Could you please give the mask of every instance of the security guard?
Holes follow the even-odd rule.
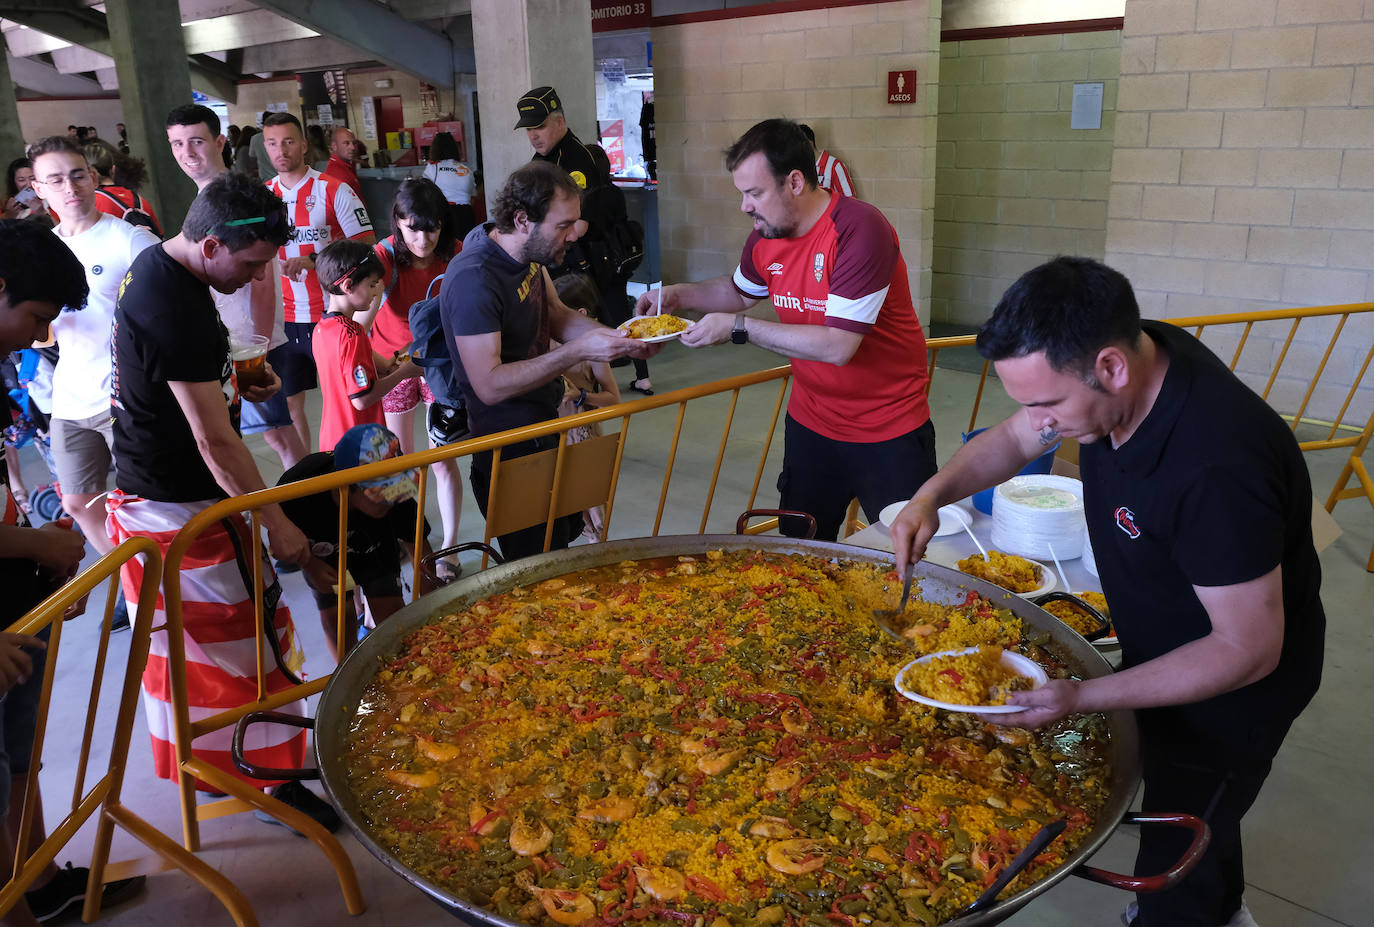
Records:
[[[597,173],[590,153],[586,147],[568,127],[561,102],[554,88],[549,85],[531,89],[517,102],[518,120],[514,128],[525,129],[531,144],[535,151],[534,158],[550,162],[564,169],[583,190],[596,183]]]

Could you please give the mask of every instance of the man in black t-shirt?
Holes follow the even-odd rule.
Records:
[[[660,347],[643,344],[568,308],[558,298],[545,265],[558,262],[575,237],[579,211],[579,189],[563,170],[536,160],[514,172],[495,199],[491,224],[473,229],[447,269],[440,297],[440,312],[458,383],[466,401],[471,435],[481,436],[554,419],[563,393],[560,374],[585,361],[607,361],[625,355],[648,358]],[[508,560],[543,551],[543,525],[499,536],[502,551]],[[484,452],[474,455],[470,477],[478,507],[486,516],[492,453]],[[550,549],[561,549],[581,533],[580,515],[556,521]],[[556,435],[524,442],[503,449],[503,461],[558,446]],[[551,351],[551,339],[561,343]]]
[[[418,564],[414,546],[418,496],[413,470],[358,483],[350,490],[346,573],[364,593],[372,619],[378,623],[390,617],[404,604],[401,587],[402,551]],[[285,501],[282,506],[287,517],[305,534],[310,543],[311,559],[304,569],[333,655],[338,658],[336,604],[339,510],[339,490],[332,490]],[[399,456],[399,439],[381,425],[363,424],[347,430],[331,452],[316,452],[305,457],[282,475],[278,486]],[[345,634],[357,636],[357,611],[349,601]],[[415,569],[415,597],[430,590],[422,571]],[[422,541],[421,558],[429,553],[428,543]]]
[[[1078,439],[1088,533],[1124,656],[1121,672],[1081,682],[1059,680],[1009,699],[1026,710],[996,717],[999,723],[1039,727],[1073,713],[1135,708],[1140,723],[1145,811],[1185,811],[1206,818],[1213,842],[1194,871],[1169,891],[1139,895],[1125,918],[1135,927],[1208,927],[1253,923],[1245,909],[1240,820],[1255,800],[1291,723],[1312,698],[1320,682],[1325,621],[1320,595],[1321,570],[1311,536],[1311,488],[1305,463],[1289,425],[1192,336],[1163,322],[1142,322],[1130,284],[1121,274],[1090,259],[1061,257],[1026,273],[1006,292],[976,343],[1022,411],[971,440],[918,491],[892,528],[899,569],[922,554],[938,523],[937,507],[1007,479],[1063,436]],[[1160,873],[1181,856],[1189,836],[1175,827],[1142,830],[1137,872]]]
[[[196,514],[222,499],[266,488],[252,455],[236,432],[239,397],[265,402],[281,385],[268,364],[269,385],[240,390],[230,358],[228,334],[218,314],[210,288],[227,295],[261,277],[291,231],[285,207],[269,190],[243,175],[225,172],[205,186],[192,204],[180,234],[139,254],[122,284],[115,313],[112,391],[117,487],[107,503],[110,531],[117,543],[135,535],[151,538],[164,554],[180,528]],[[250,524],[241,516],[222,520],[201,533],[181,566],[182,614],[188,654],[186,673],[189,706],[193,714],[226,711],[258,699]],[[145,709],[150,719],[156,773],[162,778],[177,778],[174,715],[161,630],[144,676]],[[276,664],[266,678],[269,693],[289,687],[302,662],[288,608],[275,606],[280,594],[270,562],[263,558],[266,606]],[[274,504],[260,510],[273,557],[303,566],[310,554],[303,535]],[[304,761],[304,736],[282,736],[270,728],[256,735],[247,750],[262,767],[289,768]],[[195,755],[256,786],[273,784],[240,774],[228,751],[232,731],[225,729],[196,739]],[[334,810],[298,782],[287,782],[272,794],[331,828],[339,823]],[[136,560],[124,568],[125,597],[134,604],[141,567]]]

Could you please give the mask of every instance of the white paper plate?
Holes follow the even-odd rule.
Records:
[[[894,686],[901,695],[913,701],[929,706],[954,711],[978,714],[1007,714],[1025,710],[1024,706],[1010,705],[967,705],[944,702],[927,697],[906,686],[903,679],[908,670],[915,665],[927,662],[939,657],[972,653],[978,651],[977,647],[933,653],[905,665],[897,673],[894,679]],[[1048,682],[1048,676],[1038,664],[1026,657],[1011,651],[1003,650],[1001,663],[1017,673],[1032,679],[1032,689],[1040,688]]]
[[[938,510],[939,524],[934,536],[946,536],[962,532],[964,523],[971,524],[972,516],[963,506],[956,504],[943,506]],[[904,498],[883,508],[879,515],[879,522],[886,527],[890,527],[910,500]]]
[[[1054,590],[1058,582],[1057,575],[1054,569],[1038,561],[1027,558],[1023,558],[1040,568],[1043,581],[1041,587],[1022,593],[1015,593],[1010,590],[1004,590],[1009,594],[1019,595],[1024,598],[1031,598],[1039,596]],[[949,564],[952,569],[958,570],[957,561]],[[980,579],[972,574],[964,573],[975,579]]]
[[[695,325],[695,321],[688,320],[687,327],[677,332],[646,338],[638,338],[641,342],[650,344],[664,342],[680,338],[685,331],[689,330]],[[635,320],[631,319],[617,326],[618,330],[627,331],[629,325]]]

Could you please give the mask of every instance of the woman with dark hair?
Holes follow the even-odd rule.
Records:
[[[245,125],[240,132],[239,142],[234,151],[234,163],[233,170],[260,181],[257,159],[252,155],[251,144],[254,137],[260,132],[255,126]]]
[[[411,353],[414,339],[408,322],[411,305],[439,293],[438,284],[429,292],[432,283],[445,272],[448,262],[462,247],[453,230],[446,199],[436,184],[424,178],[408,178],[401,183],[392,206],[393,234],[375,245],[375,251],[383,266],[383,294],[374,316],[359,314],[355,319],[369,328],[373,348],[382,355]],[[426,403],[430,446],[440,446],[462,436],[446,433],[434,423],[452,418],[452,410],[440,410],[422,376],[400,381],[381,401],[387,428],[399,437],[403,454],[414,451],[414,417],[421,400]],[[434,465],[437,498],[444,527],[443,547],[457,545],[463,490],[456,460]],[[440,578],[447,580],[458,578],[457,564],[439,563]],[[448,411],[448,416],[434,413]]]
[[[6,176],[6,192],[2,219],[22,219],[47,216],[46,208],[33,185],[34,176],[33,163],[30,159],[21,157],[13,160],[8,166]]]
[[[471,168],[459,160],[460,154],[457,143],[450,132],[441,132],[436,134],[430,147],[428,161],[422,176],[435,182],[443,193],[450,206],[455,234],[460,242],[476,224],[476,215],[471,203],[475,179]]]
[[[99,211],[151,229],[157,236],[162,237],[161,226],[150,203],[137,192],[148,177],[144,160],[124,155],[108,142],[98,138],[91,138],[81,148],[97,180],[96,204]]]
[[[606,244],[609,231],[628,222],[625,194],[612,182],[609,158],[599,145],[588,145],[597,176],[589,179],[587,192],[582,201],[582,218],[587,221],[588,229],[580,241],[590,264],[590,273],[598,289],[602,309],[601,320],[606,325],[617,326],[630,318],[632,310],[626,291],[629,276],[620,272],[609,258],[610,252]],[[646,360],[632,357],[635,375],[628,388],[644,395],[654,395]]]

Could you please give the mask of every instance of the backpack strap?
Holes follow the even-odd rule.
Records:
[[[383,303],[389,301],[390,296],[398,280],[398,271],[396,265],[394,244],[391,235],[379,242],[381,246],[391,260],[391,269],[390,276],[384,290],[382,300]]]

